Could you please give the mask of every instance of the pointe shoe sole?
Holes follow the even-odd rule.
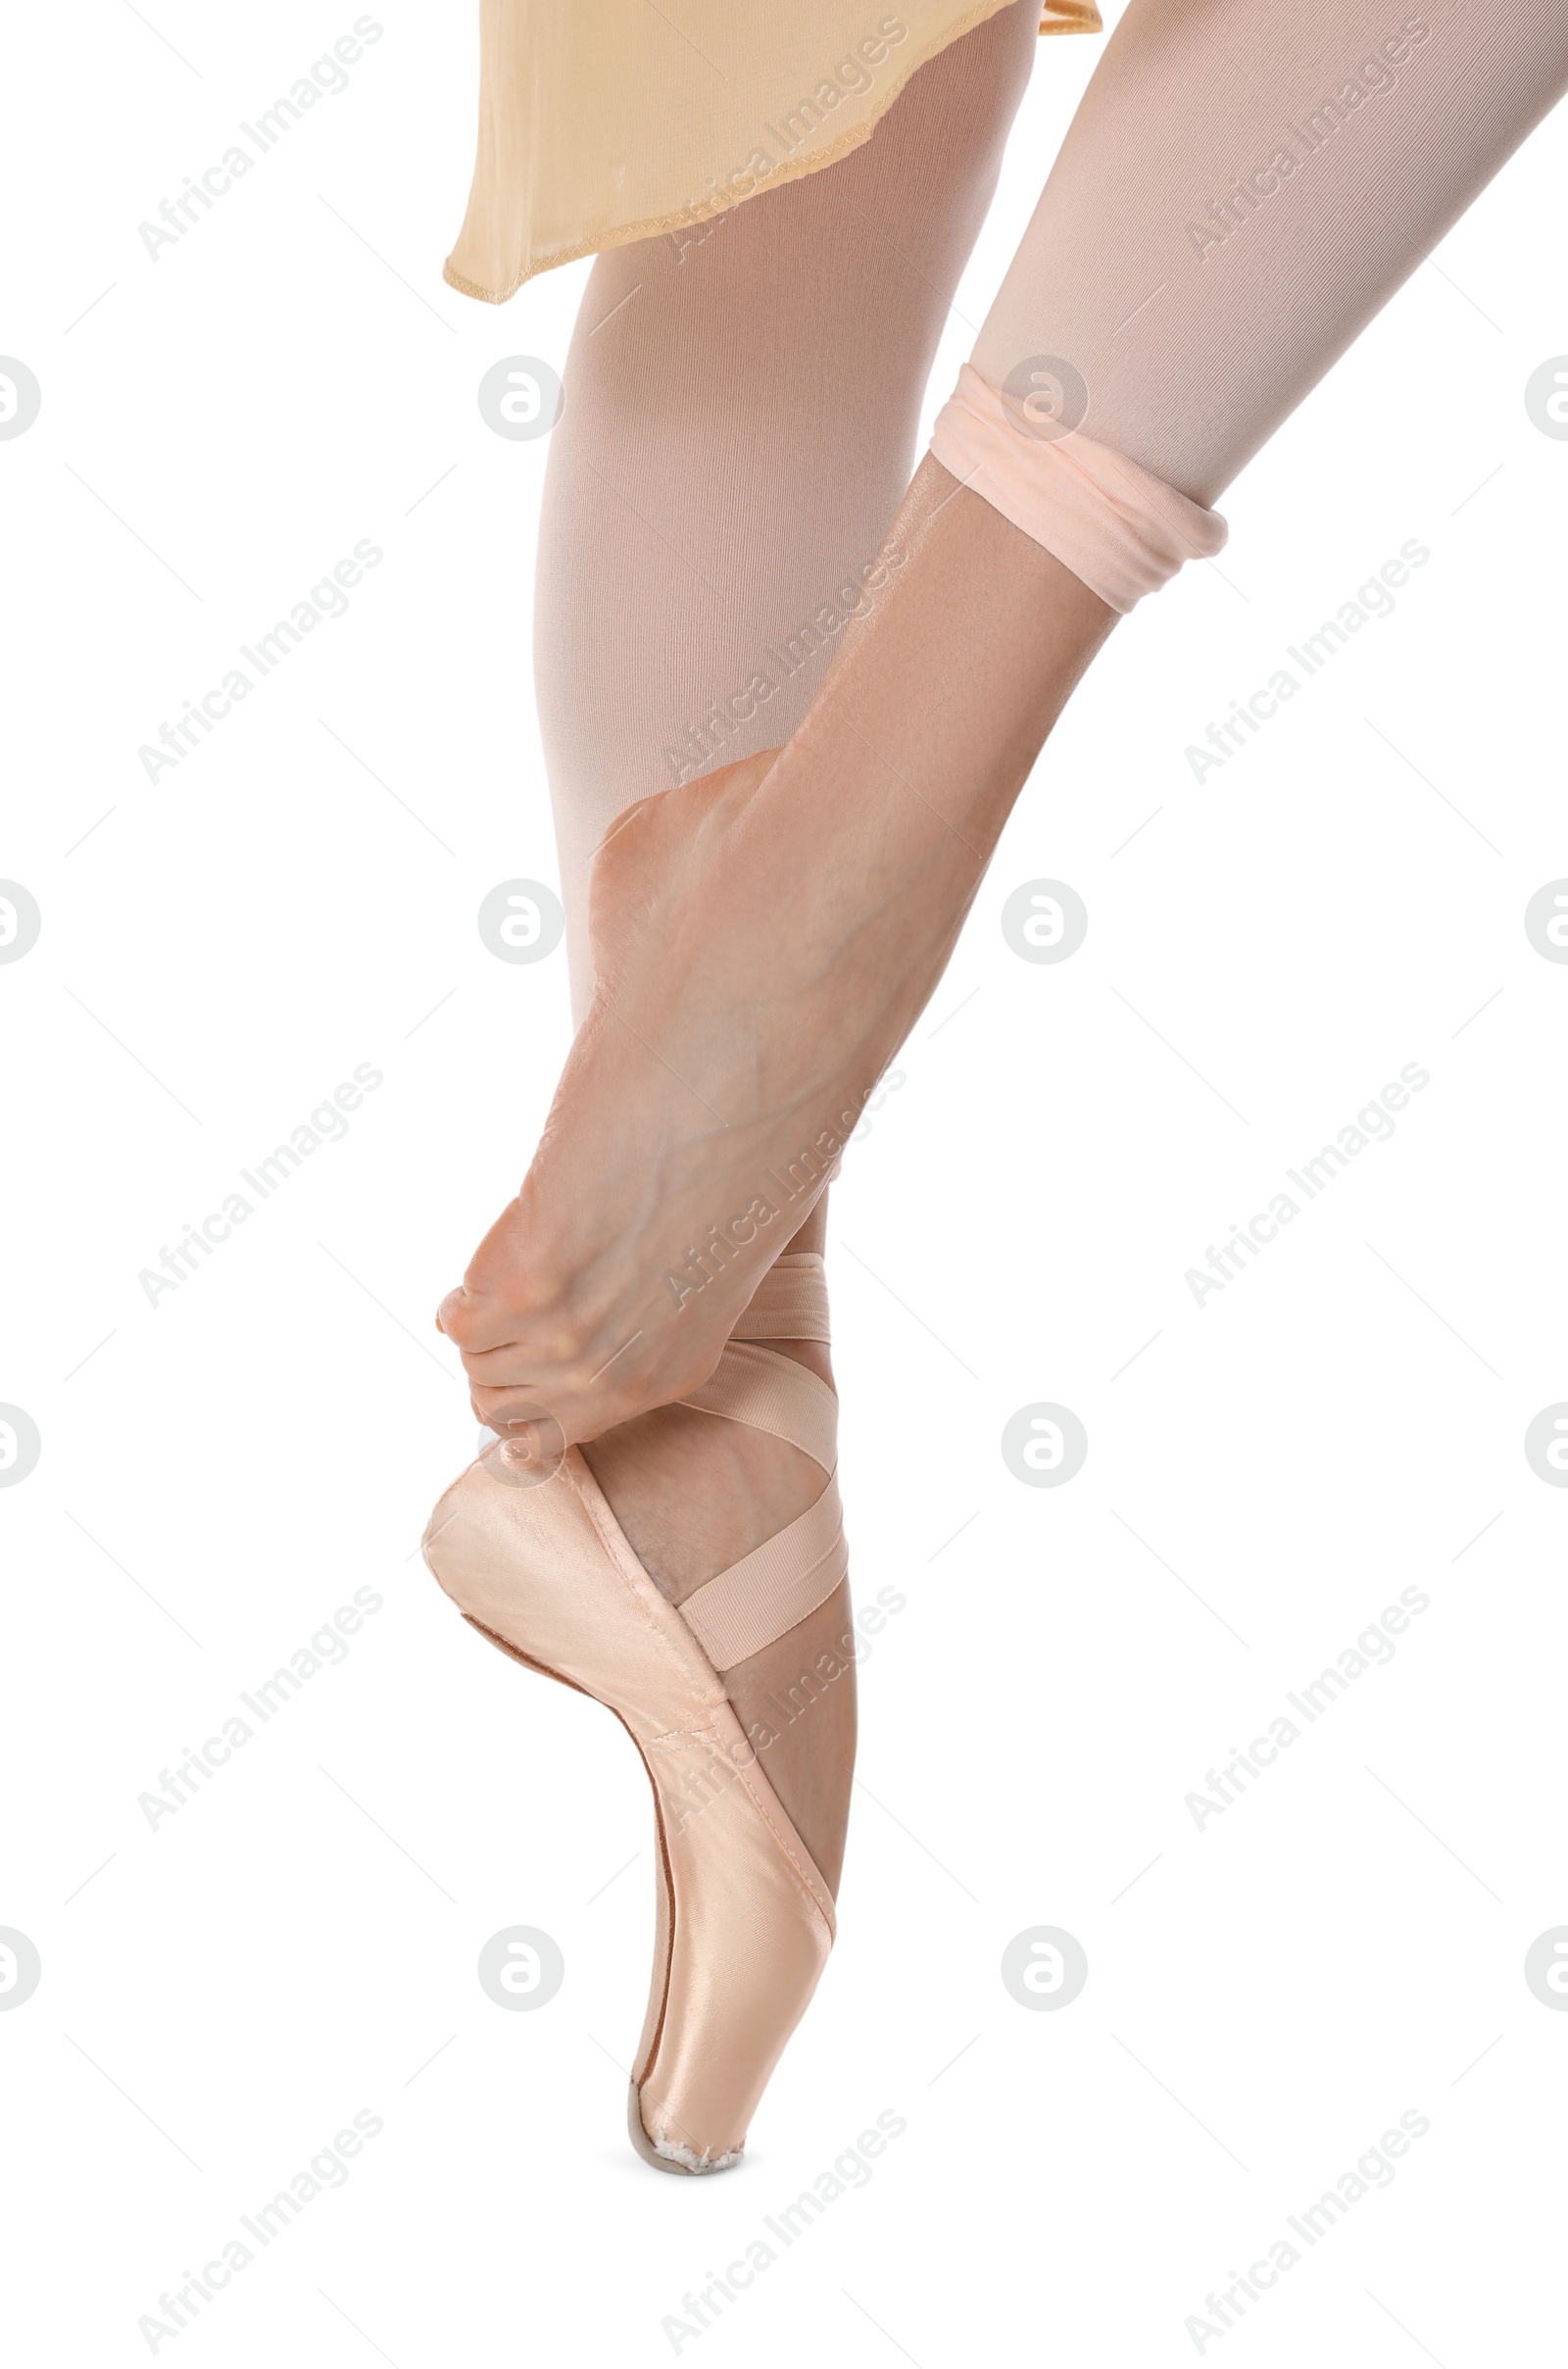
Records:
[[[655,2145],[643,2123],[639,2086],[635,2074],[627,2083],[627,2129],[632,2148],[652,2168],[661,2172],[688,2176],[732,2168],[741,2159],[739,2150],[710,2160],[682,2159],[690,2150],[666,2145],[663,2152]],[[660,1933],[668,1932],[668,1883],[658,1786],[639,1747],[639,1752],[653,1797],[659,1845]],[[525,1668],[582,1693],[586,1690],[530,1657],[466,1613],[469,1624],[492,1645]],[[668,1951],[662,1955],[667,1983]],[[659,1967],[656,1961],[655,1977],[658,1981]]]
[[[628,2095],[628,2130],[638,2154],[661,2171],[702,2175],[739,2162],[752,2114],[817,1984],[834,1937],[833,1900],[743,1734],[718,1674],[681,1615],[642,1568],[579,1452],[571,1449],[549,1481],[519,1489],[493,1449],[461,1476],[434,1508],[424,1542],[425,1562],[472,1625],[514,1659],[606,1704],[632,1736],[650,1780],[656,1810],[658,1925],[651,1991]]]

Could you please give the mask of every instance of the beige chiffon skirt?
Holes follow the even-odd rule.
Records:
[[[1015,0],[900,0],[898,14],[849,7],[844,0],[481,0],[481,80],[477,162],[467,213],[444,275],[452,287],[483,301],[501,302],[540,271],[611,246],[680,229],[838,159],[866,139],[916,70],[950,43]],[[1096,31],[1102,25],[1094,0],[1044,0],[1043,33]]]

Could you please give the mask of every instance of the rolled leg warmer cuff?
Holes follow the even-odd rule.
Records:
[[[1190,558],[1211,557],[1225,545],[1228,529],[1223,518],[1185,497],[1142,467],[1076,429],[1059,429],[1048,413],[1030,409],[1031,399],[1004,395],[968,363],[960,370],[955,394],[937,416],[930,449],[937,462],[1070,568],[1104,604],[1125,615],[1143,596],[1163,586]]]

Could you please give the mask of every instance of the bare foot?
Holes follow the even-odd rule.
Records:
[[[1008,811],[1060,707],[1115,617],[1055,560],[927,457],[895,525],[896,572],[865,620],[850,624],[816,704],[784,751],[740,763],[643,802],[622,818],[596,863],[591,924],[599,984],[521,1191],[487,1235],[438,1319],[462,1352],[477,1413],[500,1429],[531,1407],[539,1449],[584,1440],[687,1394],[708,1377],[760,1276],[819,1196],[865,1102],[939,980]]]
[[[782,1440],[698,1409],[667,1406],[603,1434],[583,1452],[640,1561],[675,1604],[800,1515],[821,1494],[822,1473],[813,1460]],[[722,1674],[732,1704],[763,1769],[828,1887],[837,1894],[842,1864],[857,1735],[856,1652],[847,1580],[823,1604],[773,1644]],[[813,1344],[772,1343],[830,1382],[826,1349]]]
[[[544,1446],[588,1440],[706,1381],[758,1281],[819,1198],[864,1105],[930,985],[890,1000],[890,937],[901,923],[884,913],[858,923],[828,888],[808,848],[778,845],[778,813],[757,829],[753,803],[780,754],[768,751],[629,809],[595,860],[591,927],[599,982],[594,1005],[572,1047],[528,1178],[474,1253],[463,1287],[443,1302],[437,1321],[462,1352],[478,1416],[499,1429],[537,1413]],[[918,966],[935,981],[955,932],[943,929],[935,959]]]

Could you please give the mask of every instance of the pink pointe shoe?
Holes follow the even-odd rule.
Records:
[[[640,1564],[580,1453],[572,1448],[548,1479],[522,1487],[496,1446],[469,1467],[436,1505],[424,1539],[425,1559],[439,1584],[475,1627],[518,1661],[586,1693],[615,1713],[637,1746],[653,1787],[658,1838],[658,1915],[652,1987],[627,2102],[634,2147],[656,2169],[697,2175],[738,2163],[752,2114],[817,1984],[835,1935],[834,1900],[768,1782],[727,1698],[721,1674],[786,1633],[828,1598],[843,1579],[848,1557],[835,1474],[837,1397],[809,1370],[760,1342],[828,1338],[823,1260],[815,1254],[785,1254],[763,1279],[711,1378],[684,1404],[770,1432],[808,1454],[828,1475],[823,1493],[800,1518],[674,1607]]]

